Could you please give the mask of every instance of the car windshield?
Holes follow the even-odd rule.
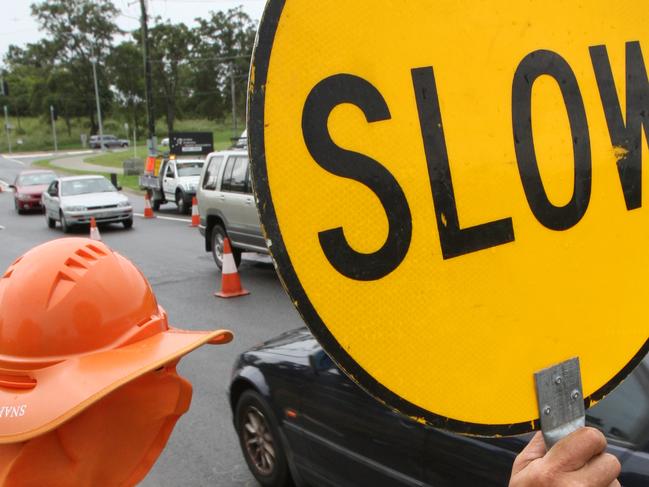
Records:
[[[28,186],[49,185],[57,176],[53,173],[36,173],[34,174],[27,174],[20,176],[17,182],[17,186]]]
[[[190,162],[180,163],[176,162],[178,177],[193,176],[199,176],[201,173],[203,162]]]
[[[107,192],[115,192],[116,188],[105,178],[93,178],[89,179],[82,179],[62,181],[61,186],[61,196],[69,196],[92,193]]]

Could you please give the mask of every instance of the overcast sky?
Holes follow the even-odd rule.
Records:
[[[266,0],[148,0],[149,17],[161,16],[163,20],[168,19],[175,23],[185,23],[193,26],[195,17],[207,17],[210,11],[227,10],[241,5],[244,11],[256,21],[260,20]],[[44,36],[39,30],[36,22],[31,15],[30,5],[36,0],[0,0],[2,4],[0,19],[0,63],[10,44],[22,45],[39,40]],[[140,16],[140,0],[112,0],[121,13],[116,20],[119,27],[124,30],[132,30],[138,27]]]

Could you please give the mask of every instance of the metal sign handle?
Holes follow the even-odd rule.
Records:
[[[548,449],[564,437],[580,428],[585,426],[585,408],[583,398],[579,359],[574,358],[534,373],[541,427],[546,445]]]

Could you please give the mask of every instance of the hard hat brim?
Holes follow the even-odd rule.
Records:
[[[119,348],[78,356],[38,370],[30,371],[29,375],[37,382],[32,389],[17,389],[0,387],[0,444],[22,442],[53,430],[121,386],[186,354],[206,343],[216,344],[227,343],[232,340],[232,333],[226,329],[206,332],[171,329]]]

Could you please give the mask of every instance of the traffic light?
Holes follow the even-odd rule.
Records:
[[[52,119],[52,120],[57,121],[58,119],[58,112],[55,106],[51,105],[50,104],[50,108]]]

